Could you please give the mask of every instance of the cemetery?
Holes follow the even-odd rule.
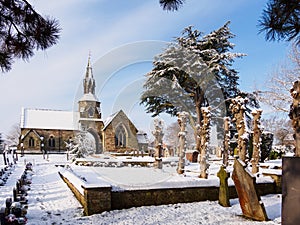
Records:
[[[192,163],[187,161],[185,155],[186,148],[185,141],[187,113],[179,113],[178,122],[181,129],[179,133],[179,157],[161,158],[161,150],[163,133],[160,121],[155,121],[155,129],[152,133],[155,137],[156,157],[142,156],[118,156],[107,154],[77,158],[70,164],[59,172],[61,177],[68,185],[83,206],[85,214],[89,215],[105,211],[150,205],[172,204],[179,203],[211,200],[212,201],[219,200],[220,204],[230,208],[229,199],[239,197],[240,203],[244,216],[259,221],[267,221],[268,217],[263,204],[260,199],[261,195],[281,193],[282,185],[281,163],[276,165],[278,169],[273,169],[274,165],[266,163],[262,164],[265,168],[259,168],[259,149],[261,142],[260,120],[261,110],[252,111],[253,118],[253,155],[251,161],[246,161],[247,145],[246,127],[245,122],[244,99],[238,98],[232,100],[231,109],[234,113],[238,129],[238,155],[234,156],[229,155],[229,150],[221,159],[211,155],[211,163],[208,162],[207,143],[209,139],[209,116],[204,116],[207,125],[203,127],[200,133],[202,142],[202,150],[199,156],[200,162]],[[203,108],[204,115],[209,115],[209,108]],[[223,121],[228,123],[228,118]]]
[[[216,1],[156,0],[157,6],[149,1],[89,1],[48,1],[5,0],[0,2],[1,13],[0,40],[1,93],[0,170],[0,225],[115,224],[166,224],[279,225],[298,225],[300,220],[300,84],[299,75],[300,57],[299,0],[235,1]],[[88,47],[89,51],[86,68],[81,68],[83,61],[81,57]],[[18,111],[19,120],[7,134],[8,126],[17,116]],[[92,62],[92,48],[96,61]],[[283,57],[289,59],[279,64]],[[230,41],[235,37],[237,45]]]

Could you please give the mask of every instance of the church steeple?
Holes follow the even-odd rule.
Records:
[[[84,94],[89,94],[87,93],[95,94],[95,81],[93,77],[92,67],[90,61],[90,55],[89,53],[87,68],[86,67],[86,72],[85,77],[83,83],[84,90]]]

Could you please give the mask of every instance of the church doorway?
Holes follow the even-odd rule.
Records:
[[[98,134],[94,129],[90,128],[87,131],[87,137],[93,141],[95,149],[95,154],[99,154],[103,153],[102,142]]]

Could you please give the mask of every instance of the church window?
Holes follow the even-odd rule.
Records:
[[[55,140],[53,136],[50,136],[49,141],[48,139],[48,143],[49,147],[55,147]]]
[[[115,135],[115,146],[118,147],[126,147],[126,133],[124,127],[121,125],[120,125],[116,128]]]
[[[29,147],[34,147],[35,144],[34,141],[33,137],[30,137],[29,140]]]
[[[94,117],[94,111],[93,107],[90,107],[88,110],[88,116],[90,117]]]

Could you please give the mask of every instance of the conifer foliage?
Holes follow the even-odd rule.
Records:
[[[25,0],[0,0],[0,67],[3,72],[8,72],[11,68],[13,62],[15,58],[20,58],[24,60],[27,60],[34,55],[34,50],[45,50],[58,42],[60,30],[57,20],[49,17],[43,17],[35,11],[31,4],[30,4]]]
[[[266,32],[266,39],[272,41],[276,40],[281,41],[279,40],[295,41],[299,46],[300,42],[300,35],[299,37],[300,29],[300,17],[299,19],[300,11],[300,0],[269,0],[266,7],[263,11],[261,19],[259,21],[259,25],[261,28],[260,32]],[[158,0],[163,9],[169,11],[176,11],[184,4],[185,0]]]
[[[300,0],[270,0],[263,12],[261,20],[259,21],[261,29],[261,32],[266,32],[266,39],[274,41],[275,40],[280,40],[295,41],[299,46],[300,42],[300,34],[299,36],[300,28]]]
[[[190,122],[195,131],[197,126],[201,125],[202,118],[201,107],[210,105],[212,108],[212,114],[224,113],[223,116],[228,115],[229,99],[236,96],[241,93],[238,87],[238,74],[236,70],[232,68],[232,64],[235,58],[241,57],[245,54],[229,52],[235,46],[228,40],[234,37],[229,28],[229,21],[224,26],[206,35],[203,34],[191,26],[184,29],[181,36],[177,38],[159,55],[154,60],[153,65],[153,69],[146,75],[147,79],[144,85],[144,91],[141,97],[141,103],[146,106],[146,111],[154,116],[164,112],[174,116],[179,112],[184,111],[189,112],[190,116]]]

